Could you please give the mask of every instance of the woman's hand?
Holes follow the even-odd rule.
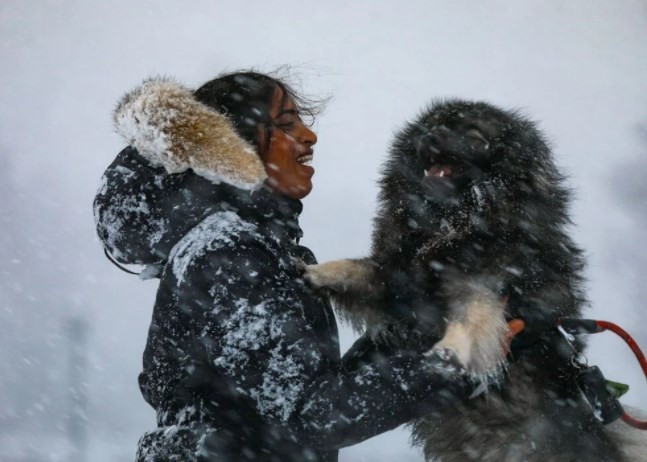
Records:
[[[525,327],[525,322],[521,319],[513,319],[508,322],[508,330],[505,335],[505,340],[506,348],[505,347],[506,356],[510,351],[510,345],[516,335],[523,331]]]

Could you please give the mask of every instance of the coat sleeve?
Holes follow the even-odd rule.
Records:
[[[180,307],[195,320],[192,335],[204,346],[207,365],[233,383],[228,387],[252,403],[256,413],[268,424],[282,428],[304,444],[321,449],[333,449],[353,444],[398,426],[424,414],[442,409],[468,393],[470,386],[453,361],[437,357],[430,359],[414,353],[403,353],[391,356],[376,355],[350,370],[328,362],[308,320],[308,306],[316,297],[307,287],[287,257],[278,256],[258,241],[251,229],[239,229],[235,236],[220,236],[221,245],[205,242],[205,233],[197,229],[200,247],[192,249],[180,243],[161,281],[162,286],[171,287]]]

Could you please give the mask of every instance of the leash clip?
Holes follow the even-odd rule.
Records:
[[[578,386],[591,406],[596,418],[606,424],[621,418],[624,422],[633,427],[642,430],[647,430],[647,420],[638,420],[624,411],[617,398],[628,391],[628,386],[623,384],[605,380],[600,370],[596,366],[590,367],[585,367],[576,379]],[[573,334],[593,334],[603,332],[608,330],[621,337],[630,348],[636,357],[644,374],[647,378],[647,359],[631,335],[618,325],[608,321],[574,318],[559,318],[557,322],[557,328],[565,337],[570,346],[574,349],[572,344]],[[574,354],[572,359],[574,366],[578,361]],[[581,369],[579,363],[577,367]]]
[[[588,357],[581,352],[577,350],[573,344],[575,338],[573,334],[565,329],[561,324],[558,324],[557,329],[563,336],[571,349],[573,353],[571,357],[571,363],[575,368],[580,369],[584,369],[588,368]]]

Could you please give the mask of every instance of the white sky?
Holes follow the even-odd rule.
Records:
[[[111,111],[118,97],[145,77],[156,74],[171,75],[194,87],[223,71],[253,66],[266,71],[287,63],[300,71],[306,92],[335,97],[316,125],[319,141],[315,151],[315,190],[306,200],[302,223],[305,240],[320,260],[363,255],[368,251],[378,172],[393,132],[431,99],[452,96],[487,100],[503,107],[519,107],[537,121],[553,143],[558,164],[568,172],[578,200],[574,203],[575,239],[589,254],[589,293],[594,315],[623,324],[647,345],[643,303],[647,293],[643,276],[647,253],[647,191],[642,182],[647,170],[647,2],[638,0],[560,0],[362,1],[110,1],[37,1],[3,0],[0,6],[0,164],[18,206],[1,218],[20,227],[28,215],[29,235],[1,253],[7,259],[0,289],[29,301],[19,308],[0,305],[0,324],[27,326],[34,335],[26,341],[37,350],[50,348],[42,336],[58,336],[64,317],[79,314],[92,323],[89,412],[92,461],[131,460],[139,435],[154,425],[153,413],[140,397],[136,381],[157,285],[120,272],[106,261],[94,236],[91,204],[101,174],[123,145],[111,127]],[[632,390],[622,401],[647,408],[647,387],[632,356],[620,342],[605,334],[591,339],[590,362],[599,364],[608,377],[630,383]],[[397,430],[341,452],[341,461],[423,460],[417,451],[408,447],[406,430]],[[19,366],[15,337],[0,352],[4,364]],[[41,386],[22,365],[25,386],[39,392]],[[20,260],[21,268],[7,273],[8,261]],[[346,328],[341,341],[346,348],[353,338]],[[59,363],[40,364],[57,374]],[[56,400],[58,391],[42,390]],[[56,450],[44,460],[57,460]],[[16,284],[27,289],[16,295]]]

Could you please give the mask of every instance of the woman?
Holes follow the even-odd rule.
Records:
[[[304,284],[294,259],[315,263],[311,251],[297,244],[302,234],[297,222],[302,200],[311,190],[314,170],[309,164],[318,138],[300,119],[307,106],[285,83],[260,73],[241,72],[214,79],[193,92],[169,80],[150,80],[124,97],[115,114],[116,127],[129,143],[107,170],[95,201],[96,227],[107,251],[120,262],[148,265],[144,274],[159,276],[160,282],[139,382],[144,398],[156,409],[158,429],[146,434],[139,442],[138,461],[223,461],[336,461],[338,448],[351,445],[466,397],[472,389],[452,360],[422,356],[423,348],[378,351],[371,341],[362,338],[344,359],[340,358],[336,324],[329,303]]]

